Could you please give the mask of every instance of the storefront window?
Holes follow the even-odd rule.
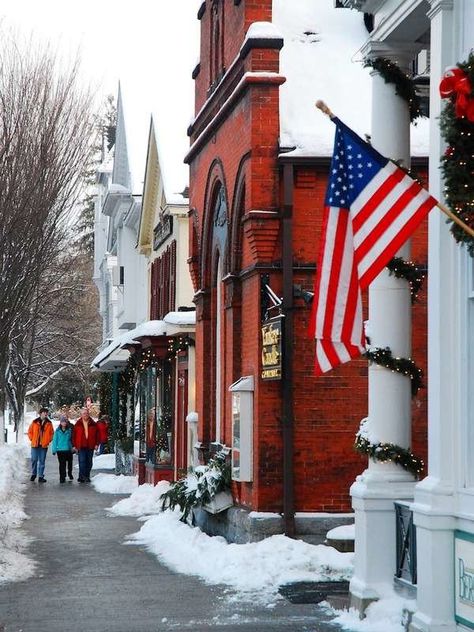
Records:
[[[156,465],[171,465],[173,462],[173,416],[172,412],[173,392],[172,367],[170,362],[165,361],[157,382],[156,432]]]

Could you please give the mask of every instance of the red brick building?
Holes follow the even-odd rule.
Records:
[[[244,376],[254,377],[251,461],[251,480],[233,483],[233,495],[237,508],[227,513],[227,523],[234,521],[234,527],[206,525],[237,540],[257,538],[250,520],[242,527],[243,509],[259,512],[319,512],[342,513],[351,511],[349,488],[356,475],[365,469],[365,460],[353,450],[354,437],[361,419],[367,415],[367,362],[358,359],[320,378],[313,377],[314,343],[307,336],[310,307],[302,297],[313,288],[331,146],[332,124],[314,117],[315,133],[309,140],[305,126],[291,106],[291,91],[298,91],[312,111],[314,99],[322,93],[330,100],[333,80],[312,87],[307,96],[301,88],[301,68],[295,67],[294,58],[305,64],[320,49],[328,59],[328,44],[303,21],[282,38],[272,14],[272,0],[205,0],[198,13],[201,24],[201,55],[193,74],[196,87],[196,116],[189,130],[191,147],[186,159],[190,166],[190,265],[197,311],[196,336],[196,404],[201,457],[221,447],[233,447],[233,413],[230,386]],[[286,355],[292,359],[286,380],[262,380],[262,277],[268,274],[268,285],[283,301],[286,324]],[[414,312],[414,355],[424,365],[426,319],[424,293]],[[413,449],[423,456],[426,442],[425,394],[414,403]],[[345,11],[340,19],[349,21],[356,42],[365,34],[361,16]],[[426,263],[425,230],[420,230],[415,240],[414,259]],[[343,25],[331,24],[332,34],[351,40]],[[284,491],[284,443],[287,447],[287,485]],[[320,3],[307,2],[317,19]],[[281,57],[287,46],[288,54],[282,69]],[[355,85],[362,70],[358,68],[351,85]],[[270,530],[283,528],[277,518]],[[300,131],[292,138],[292,123]],[[307,528],[297,520],[296,530]]]

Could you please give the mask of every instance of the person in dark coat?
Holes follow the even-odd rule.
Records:
[[[54,434],[52,444],[52,455],[57,454],[59,465],[59,469],[60,483],[65,483],[66,477],[66,467],[67,465],[69,481],[73,481],[72,467],[73,469],[73,460],[72,431],[73,427],[70,423],[66,415],[60,415],[60,423]]]
[[[72,438],[73,447],[78,451],[79,472],[78,483],[90,482],[90,472],[92,468],[94,450],[97,450],[98,444],[98,430],[97,423],[91,418],[87,408],[81,409],[81,416],[76,422],[73,429]]]
[[[108,441],[109,421],[109,415],[101,415],[97,422],[98,430],[98,445],[99,443],[98,452],[99,455],[103,454]]]

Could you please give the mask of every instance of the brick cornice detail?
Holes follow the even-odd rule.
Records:
[[[247,72],[243,76],[233,91],[208,124],[199,135],[193,143],[188,153],[185,157],[184,162],[190,164],[195,156],[206,143],[210,136],[214,134],[236,104],[241,99],[243,94],[249,87],[273,85],[277,87],[283,84],[287,79],[278,73],[266,72]],[[194,124],[187,133],[192,133],[198,124],[196,120]],[[204,116],[204,110],[201,115]]]
[[[280,215],[275,212],[251,211],[243,217],[242,221],[244,232],[249,244],[250,250],[255,261],[271,261],[274,253],[280,227]]]

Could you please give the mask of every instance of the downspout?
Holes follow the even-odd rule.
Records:
[[[283,364],[281,387],[282,401],[283,465],[283,499],[284,527],[285,535],[289,537],[295,537],[294,481],[294,451],[293,380],[293,227],[292,223],[293,207],[293,181],[294,175],[293,164],[285,164],[283,168],[283,199],[282,254],[283,282],[283,304],[282,309],[284,316]]]

